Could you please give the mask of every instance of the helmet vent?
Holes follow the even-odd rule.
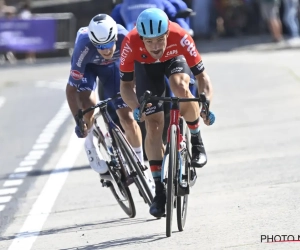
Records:
[[[142,21],[141,24],[143,31],[144,35],[146,35],[146,31],[144,25],[144,23]]]
[[[158,29],[158,33],[161,33],[161,28],[162,20],[159,21]]]
[[[91,31],[91,33],[93,37],[96,41],[100,43],[100,42],[95,35],[94,32]]]
[[[153,34],[153,29],[152,20],[150,20],[150,34]]]
[[[100,14],[101,15],[96,15],[98,16],[94,17],[93,21],[96,22],[101,21],[106,19],[106,15]]]

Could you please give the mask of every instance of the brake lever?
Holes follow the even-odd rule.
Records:
[[[141,118],[144,111],[146,105],[149,99],[152,94],[152,92],[147,90],[141,98],[141,100],[140,98],[141,103],[139,111],[139,119]]]
[[[203,108],[202,107],[201,113],[205,113],[207,121],[209,118],[209,105],[208,101],[204,92],[202,92],[199,96],[199,103],[201,103]],[[203,110],[204,107],[204,112]]]

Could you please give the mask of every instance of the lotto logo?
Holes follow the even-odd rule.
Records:
[[[195,46],[193,42],[192,44],[192,42],[188,40],[188,36],[186,33],[185,36],[181,39],[180,43],[182,46],[183,47],[187,46],[187,50],[190,54],[190,55],[195,57],[197,56],[197,52],[195,50]]]

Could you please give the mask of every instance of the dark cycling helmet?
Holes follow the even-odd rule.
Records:
[[[138,33],[141,37],[150,38],[154,38],[160,36],[164,34],[168,31],[169,21],[168,17],[164,11],[160,9],[156,8],[148,8],[140,13],[140,15],[138,16],[136,25]]]

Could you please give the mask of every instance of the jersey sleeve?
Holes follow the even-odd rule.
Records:
[[[133,80],[134,72],[134,53],[132,44],[130,42],[130,33],[123,39],[121,47],[120,60],[120,79],[123,81],[131,81]]]
[[[177,34],[179,35],[179,46],[181,54],[185,56],[187,63],[191,69],[194,75],[198,75],[198,74],[203,72],[204,71],[204,67],[202,62],[202,58],[196,47],[195,43],[193,39],[184,29],[180,27]]]
[[[72,53],[71,67],[69,79],[69,84],[76,87],[77,86],[81,83],[84,73],[86,65],[88,61],[88,59],[90,48],[83,43],[82,44],[82,40],[78,40],[76,44],[74,50],[73,55]]]
[[[123,40],[126,36],[128,34],[128,30],[122,25],[120,24],[116,25],[118,26],[118,40],[119,38],[122,42]]]

